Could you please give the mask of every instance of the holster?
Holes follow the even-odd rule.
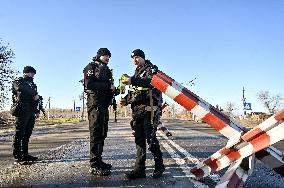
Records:
[[[147,111],[145,109],[146,105],[137,105],[139,106],[134,106],[132,110],[132,116],[134,120],[137,119],[145,118],[143,117],[146,115]]]
[[[22,105],[19,103],[13,103],[10,110],[10,113],[12,116],[19,117],[21,113],[22,109]]]

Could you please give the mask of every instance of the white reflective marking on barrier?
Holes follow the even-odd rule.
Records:
[[[201,169],[203,170],[204,174],[210,174],[211,172],[211,168],[208,166],[203,166]]]
[[[224,165],[225,166],[226,165],[227,167],[227,164],[231,163],[231,161],[225,154],[221,159],[217,160],[220,162],[220,165],[217,170],[220,168],[222,169]]]
[[[220,132],[220,133],[228,138],[235,136],[236,134],[240,134],[240,132],[234,129],[228,125],[226,126],[218,132]]]
[[[182,92],[182,91],[185,87],[178,83],[178,82],[174,81],[172,84],[172,87],[181,92]]]
[[[170,86],[168,86],[165,92],[166,95],[173,99],[175,99],[175,97],[177,97],[181,92]]]
[[[238,132],[237,133],[228,138],[229,139],[225,147],[228,148],[232,147],[233,146],[239,142],[240,142],[241,138],[241,134],[242,133]]]
[[[191,112],[197,116],[197,117],[201,119],[205,117],[205,115],[209,113],[210,112],[208,107],[206,106],[202,103],[200,104],[199,102],[198,105],[195,106],[191,111]]]
[[[277,123],[277,121],[274,117],[273,115],[272,117],[271,117],[257,126],[256,128],[259,128],[264,131],[270,130],[268,129],[273,125]]]
[[[195,166],[195,168],[200,169],[207,164],[202,163],[204,162],[204,161],[200,162]]]
[[[252,144],[248,142],[246,146],[245,146],[239,150],[239,154],[241,155],[241,159],[242,158],[246,157],[252,154],[253,152],[253,145]]]
[[[249,161],[248,167],[249,169],[247,172],[248,175],[251,175],[253,171],[255,164],[255,154],[252,155],[248,157],[247,157]]]
[[[221,157],[222,156],[220,152],[219,151],[215,153],[212,155],[212,158],[217,159]]]
[[[284,122],[282,123],[276,127],[268,131],[267,130],[267,135],[271,136],[270,137],[270,145],[271,145],[283,139],[284,139]]]

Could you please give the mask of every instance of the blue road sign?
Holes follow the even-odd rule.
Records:
[[[243,103],[244,107],[244,110],[251,110],[251,103]]]
[[[80,112],[81,111],[81,107],[76,107],[75,110],[76,112]]]

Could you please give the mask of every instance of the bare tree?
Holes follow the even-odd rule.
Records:
[[[257,93],[257,97],[258,99],[270,114],[273,114],[277,112],[281,106],[282,104],[283,98],[280,94],[274,95],[272,95],[268,92],[270,91],[261,91]]]
[[[235,111],[236,109],[237,111],[237,108],[235,104],[236,103],[228,102],[227,102],[225,106],[225,110],[224,108],[225,114],[226,112],[229,116],[233,116]]]
[[[170,108],[173,116],[171,117],[176,118],[177,111],[177,107],[175,103],[174,103],[170,105]]]
[[[7,103],[8,97],[8,91],[10,90],[12,81],[15,77],[18,72],[18,71],[15,70],[11,68],[11,64],[13,63],[12,59],[14,58],[14,53],[10,48],[9,50],[8,45],[3,44],[2,40],[0,38],[0,110],[4,108],[5,104]]]

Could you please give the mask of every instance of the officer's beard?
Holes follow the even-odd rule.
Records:
[[[24,78],[26,81],[33,82],[33,77],[27,76],[24,77]]]

